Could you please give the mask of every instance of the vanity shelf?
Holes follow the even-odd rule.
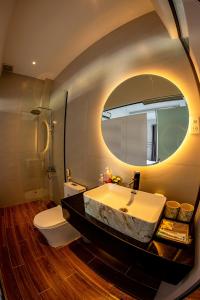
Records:
[[[165,281],[169,283],[176,284],[181,281],[192,268],[194,261],[194,246],[193,244],[188,247],[182,247],[178,245],[173,245],[169,243],[160,241],[156,238],[145,244],[127,236],[102,223],[85,213],[83,195],[82,193],[77,195],[66,198],[62,200],[62,205],[63,209],[67,209],[70,215],[68,222],[72,224],[80,233],[91,241],[96,245],[122,262],[128,264],[146,275],[156,279]]]

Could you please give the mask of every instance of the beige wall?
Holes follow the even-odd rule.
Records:
[[[0,75],[1,73],[2,67],[2,63],[4,63],[3,58],[4,44],[5,46],[6,37],[8,29],[8,27],[11,17],[14,5],[15,5],[15,0],[0,0]]]
[[[124,80],[132,76],[142,74],[154,74],[166,77],[177,85],[187,98],[190,112],[193,116],[199,109],[199,97],[189,63],[179,41],[170,39],[164,27],[155,13],[150,13],[125,25],[92,46],[63,71],[56,80],[51,102],[52,107],[55,111],[55,117],[59,123],[59,115],[63,107],[66,89],[69,93],[67,123],[67,166],[72,170],[73,179],[90,187],[97,185],[99,175],[108,164],[115,174],[120,174],[128,183],[135,167],[121,162],[110,153],[103,140],[101,133],[101,114],[105,101],[113,89]],[[164,193],[168,198],[180,201],[194,202],[199,184],[200,164],[198,147],[200,140],[199,136],[188,134],[181,148],[169,159],[158,165],[146,167],[136,167],[141,173],[141,188],[146,191]],[[58,196],[62,196],[63,168],[63,160],[60,156],[63,149],[62,134],[58,129],[55,134],[57,138],[57,143],[55,151],[55,163],[62,176],[57,178],[57,183],[60,187]],[[57,104],[58,102],[58,118],[56,118]],[[59,159],[56,155],[59,150]],[[62,131],[63,126],[59,125]],[[63,123],[63,113],[61,117]]]
[[[13,74],[5,73],[0,78],[0,135],[1,139],[0,146],[0,164],[1,168],[0,177],[0,206],[7,206],[37,199],[48,195],[47,190],[46,173],[44,169],[44,163],[37,154],[37,144],[36,140],[37,126],[37,118],[30,114],[30,110],[41,105],[43,100],[47,103],[47,85],[44,81],[24,76]]]

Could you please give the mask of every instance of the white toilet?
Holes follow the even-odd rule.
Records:
[[[34,218],[33,223],[36,228],[41,232],[46,239],[49,245],[53,247],[64,246],[77,239],[81,236],[79,232],[63,217],[63,213],[61,205],[45,210],[37,214]],[[77,194],[86,190],[85,187],[72,182],[64,183],[64,196],[67,197]]]

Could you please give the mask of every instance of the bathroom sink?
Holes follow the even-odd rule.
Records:
[[[150,241],[152,237],[165,204],[166,198],[161,195],[148,193],[141,191],[135,191],[136,194],[130,193],[134,190],[111,183],[108,183],[88,191],[84,192],[84,200],[85,212],[98,220],[123,233],[135,239],[145,243]]]

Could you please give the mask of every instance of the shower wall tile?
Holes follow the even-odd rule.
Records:
[[[0,199],[0,207],[4,207],[18,204],[24,202],[24,193],[22,184],[19,177],[14,179],[12,178],[6,178],[6,180],[1,180]]]
[[[26,152],[37,151],[37,128],[37,123],[35,119],[31,120],[20,120],[20,125],[18,137],[19,143],[19,151],[22,152]]]
[[[27,181],[24,180],[23,183],[23,189],[25,192],[30,191],[36,190],[39,189],[44,188],[44,181],[43,177],[38,177],[34,178],[29,178],[29,180]]]
[[[18,113],[6,112],[0,110],[0,135],[1,139],[0,148],[0,153],[14,152],[18,152],[19,150],[19,140],[17,137],[20,128],[19,115]]]
[[[14,180],[14,179],[19,177],[21,169],[19,157],[14,151],[14,153],[10,152],[0,152],[0,163],[1,167],[0,174],[0,181],[1,185],[0,188],[1,190],[2,186],[3,179],[8,180],[11,178]]]

